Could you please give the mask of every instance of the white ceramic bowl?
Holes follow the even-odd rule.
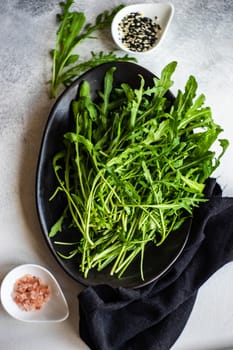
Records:
[[[155,50],[161,43],[165,36],[174,13],[174,8],[172,4],[168,3],[140,3],[142,4],[137,4],[126,6],[119,11],[115,16],[112,22],[111,29],[113,39],[118,47],[124,51],[133,54],[142,54],[149,53]],[[123,18],[124,18],[130,14],[135,12],[139,12],[142,16],[149,18],[153,20],[157,17],[156,23],[160,26],[160,30],[158,31],[157,38],[155,42],[150,48],[145,51],[138,51],[132,50],[128,47],[122,42],[123,36],[122,32],[119,28],[119,24],[122,23]]]
[[[57,322],[64,321],[68,317],[69,311],[67,303],[63,293],[58,283],[52,274],[45,268],[39,265],[31,264],[25,264],[17,267],[10,271],[5,277],[2,282],[1,287],[1,301],[4,308],[11,316],[18,320],[29,322]],[[24,311],[20,309],[13,299],[13,294],[15,282],[27,274],[33,275],[40,278],[42,284],[46,284],[50,288],[51,294],[48,301],[46,302],[40,310],[32,311]]]

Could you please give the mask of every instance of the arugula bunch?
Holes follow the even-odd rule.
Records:
[[[68,85],[81,73],[102,63],[114,61],[136,61],[136,58],[131,58],[127,55],[119,57],[112,52],[108,53],[99,52],[97,53],[91,53],[90,59],[85,62],[79,63],[80,55],[73,52],[81,42],[88,38],[92,38],[92,33],[98,30],[102,30],[110,26],[114,16],[124,5],[120,5],[116,7],[111,11],[105,11],[97,16],[94,24],[88,23],[86,25],[86,18],[83,12],[71,11],[71,7],[74,2],[73,0],[69,0],[60,3],[62,13],[58,15],[59,27],[57,32],[55,49],[51,52],[53,61],[51,85],[51,93],[52,97],[56,97],[57,89],[61,84]]]
[[[141,275],[143,280],[143,263],[145,248],[151,242],[159,247],[171,233],[181,226],[185,219],[191,216],[195,207],[205,200],[203,193],[206,180],[218,166],[221,158],[228,145],[228,140],[219,139],[221,151],[218,156],[211,148],[222,131],[221,127],[214,123],[210,108],[204,106],[205,98],[203,94],[196,97],[197,83],[194,77],[190,75],[183,92],[179,90],[173,102],[165,96],[173,83],[171,77],[176,67],[176,62],[172,62],[163,69],[160,79],[155,78],[153,87],[145,87],[142,76],[140,88],[134,89],[126,83],[113,89],[115,66],[106,73],[103,91],[99,91],[99,97],[96,101],[91,100],[89,83],[84,81],[80,89],[78,98],[73,103],[74,129],[64,134],[64,150],[54,156],[53,165],[58,183],[58,187],[52,199],[60,192],[65,196],[67,205],[63,214],[50,230],[51,239],[68,224],[77,229],[77,241],[68,256],[60,255],[64,258],[71,258],[77,254],[82,254],[81,270],[86,278],[90,269],[95,268],[100,270],[111,264],[111,273],[121,276],[137,255],[141,255]],[[56,242],[62,244],[66,242]]]

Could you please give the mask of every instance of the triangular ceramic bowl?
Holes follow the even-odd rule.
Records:
[[[4,308],[11,316],[18,320],[29,322],[60,322],[65,320],[69,315],[69,311],[68,307],[67,302],[61,289],[57,281],[53,275],[45,268],[39,265],[31,264],[25,264],[17,267],[10,271],[5,277],[2,282],[1,287],[1,301]],[[46,302],[40,310],[32,311],[24,311],[20,309],[13,299],[14,286],[17,280],[28,274],[39,277],[42,283],[47,285],[50,288],[51,294],[48,301]]]
[[[168,3],[142,3],[140,4],[136,4],[123,7],[115,16],[112,22],[111,29],[113,39],[118,47],[122,50],[132,54],[143,54],[152,52],[160,45],[164,38],[166,34],[174,13],[174,8],[172,4]],[[158,38],[154,45],[146,51],[141,52],[139,51],[135,51],[131,50],[123,44],[122,39],[122,34],[120,29],[119,31],[119,24],[122,20],[124,18],[130,14],[135,12],[139,12],[142,16],[154,20],[155,17],[157,17],[156,23],[160,26],[160,30],[158,34]]]

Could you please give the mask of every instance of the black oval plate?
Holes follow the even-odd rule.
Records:
[[[95,269],[90,271],[87,279],[84,279],[79,269],[80,257],[77,255],[69,260],[62,259],[57,253],[58,250],[65,254],[68,252],[67,247],[55,244],[53,239],[48,238],[48,233],[51,227],[57,220],[60,216],[64,208],[63,198],[56,197],[53,201],[49,201],[50,196],[52,195],[57,185],[52,166],[52,161],[53,157],[62,147],[63,134],[68,131],[72,123],[71,102],[76,98],[78,87],[83,80],[87,80],[90,84],[92,97],[95,98],[97,90],[102,89],[104,76],[108,69],[113,66],[117,68],[114,77],[114,84],[117,86],[124,82],[135,88],[139,88],[140,84],[140,74],[144,77],[146,86],[152,86],[154,75],[149,71],[142,67],[136,64],[128,62],[113,62],[100,65],[88,71],[81,76],[68,88],[64,92],[56,102],[49,116],[42,141],[38,163],[36,181],[36,200],[38,216],[44,236],[53,254],[59,263],[70,276],[77,281],[85,285],[107,284],[115,287],[136,288],[144,286],[162,276],[174,263],[182,251],[187,241],[191,223],[189,219],[181,229],[169,235],[165,241],[161,246],[157,247],[153,245],[147,247],[144,262],[144,281],[142,281],[140,274],[140,262],[137,258],[120,279],[115,276],[110,276],[108,268],[98,273]],[[77,231],[65,229],[54,239],[58,241],[73,242],[77,240]],[[170,99],[174,99],[173,95],[169,92],[167,96]]]

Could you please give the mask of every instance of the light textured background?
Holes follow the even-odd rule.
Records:
[[[1,224],[0,265],[0,280],[13,267],[18,264],[31,262],[45,265],[55,274],[62,286],[70,307],[71,317],[61,324],[39,325],[23,324],[10,318],[0,306],[0,348],[11,350],[32,349],[88,349],[78,336],[78,312],[77,293],[83,288],[70,279],[56,263],[44,241],[38,222],[35,205],[35,175],[38,155],[41,139],[47,118],[54,101],[49,98],[49,87],[47,83],[51,76],[51,62],[48,51],[54,47],[56,30],[55,15],[59,11],[58,0],[1,0],[0,5],[0,220]],[[189,75],[193,73],[199,84],[199,92],[206,95],[207,103],[211,106],[214,118],[224,129],[222,136],[230,139],[231,145],[215,175],[222,186],[226,195],[233,195],[232,159],[233,131],[233,117],[232,113],[233,89],[233,0],[172,0],[176,12],[166,37],[156,52],[139,59],[137,62],[159,75],[164,65],[173,60],[178,60],[178,67],[174,76],[175,82],[173,91],[183,87]],[[233,284],[233,264],[228,264],[214,275],[200,290],[197,302],[185,329],[172,350],[188,350],[233,349],[233,300],[232,296]],[[77,9],[85,12],[88,21],[93,21],[97,14],[120,4],[117,0],[109,1],[81,0],[74,3]],[[111,39],[110,32],[107,31],[100,35],[98,40],[89,40],[88,44],[82,44],[82,60],[88,59],[91,51],[111,51],[116,49]],[[140,2],[127,0],[125,4]]]

